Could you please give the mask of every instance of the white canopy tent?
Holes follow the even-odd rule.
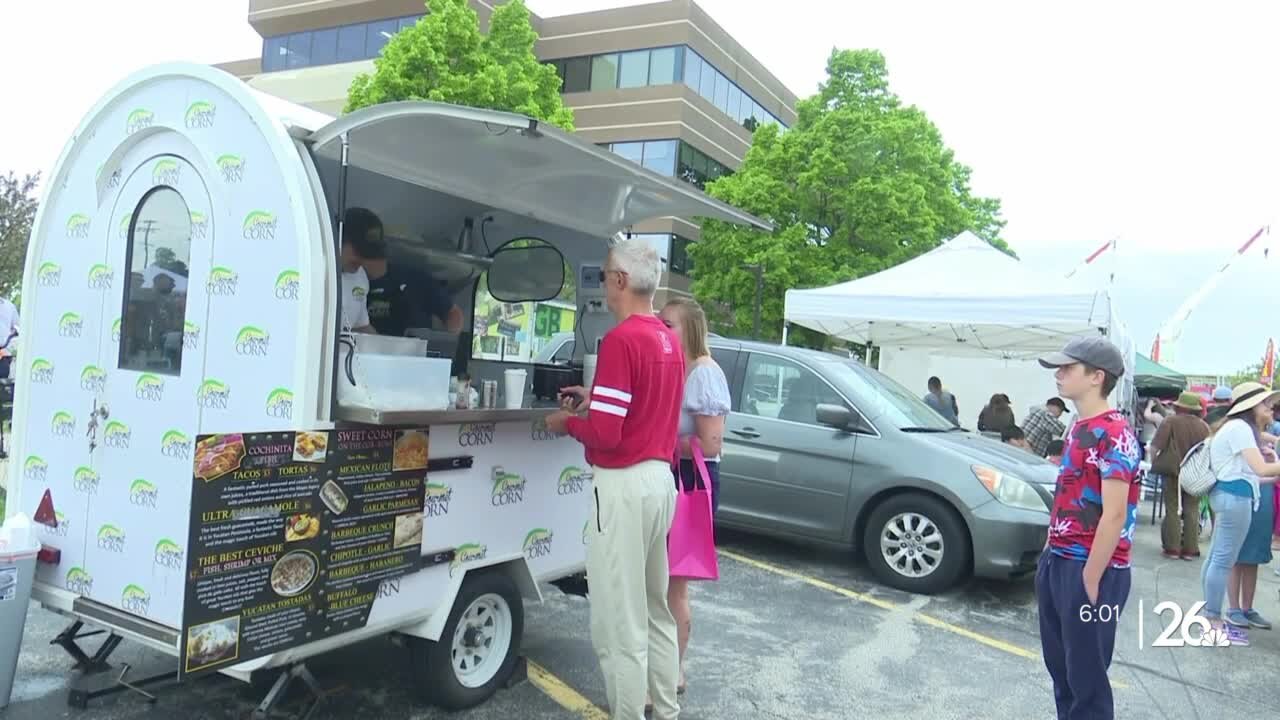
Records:
[[[1029,267],[967,231],[926,254],[874,275],[822,288],[786,291],[784,321],[849,341],[881,347],[880,370],[923,394],[927,378],[936,373],[953,392],[965,391],[968,406],[961,409],[963,418],[973,417],[989,395],[1002,391],[1013,398],[1015,411],[1041,402],[1055,392],[1052,377],[1032,362],[1037,355],[1061,348],[1069,337],[1103,333],[1119,346],[1126,359],[1126,373],[1114,398],[1131,398],[1136,351],[1106,289],[1098,289]]]

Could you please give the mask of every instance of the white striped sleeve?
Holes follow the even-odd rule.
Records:
[[[592,400],[589,406],[589,410],[601,412],[624,418],[628,415],[628,408],[597,400]]]
[[[605,386],[597,385],[592,388],[592,394],[606,399],[615,400],[628,404],[632,401],[632,397],[631,393]]]

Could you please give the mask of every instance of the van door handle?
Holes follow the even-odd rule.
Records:
[[[757,438],[761,435],[753,429],[748,427],[740,430],[730,430],[732,433],[741,437],[751,439]]]

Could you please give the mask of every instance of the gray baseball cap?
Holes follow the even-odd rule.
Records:
[[[1103,370],[1117,377],[1124,376],[1125,364],[1119,349],[1105,338],[1098,336],[1089,336],[1071,339],[1061,351],[1050,353],[1039,358],[1039,363],[1046,368],[1055,368],[1076,363],[1083,363]]]

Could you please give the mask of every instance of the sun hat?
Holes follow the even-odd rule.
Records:
[[[1227,411],[1227,416],[1235,416],[1276,397],[1280,392],[1267,387],[1257,382],[1244,382],[1232,389],[1231,396],[1231,402]]]
[[[1202,411],[1201,396],[1197,393],[1189,391],[1183,391],[1179,396],[1176,402],[1173,403],[1175,407],[1179,407],[1186,410],[1194,412]]]

